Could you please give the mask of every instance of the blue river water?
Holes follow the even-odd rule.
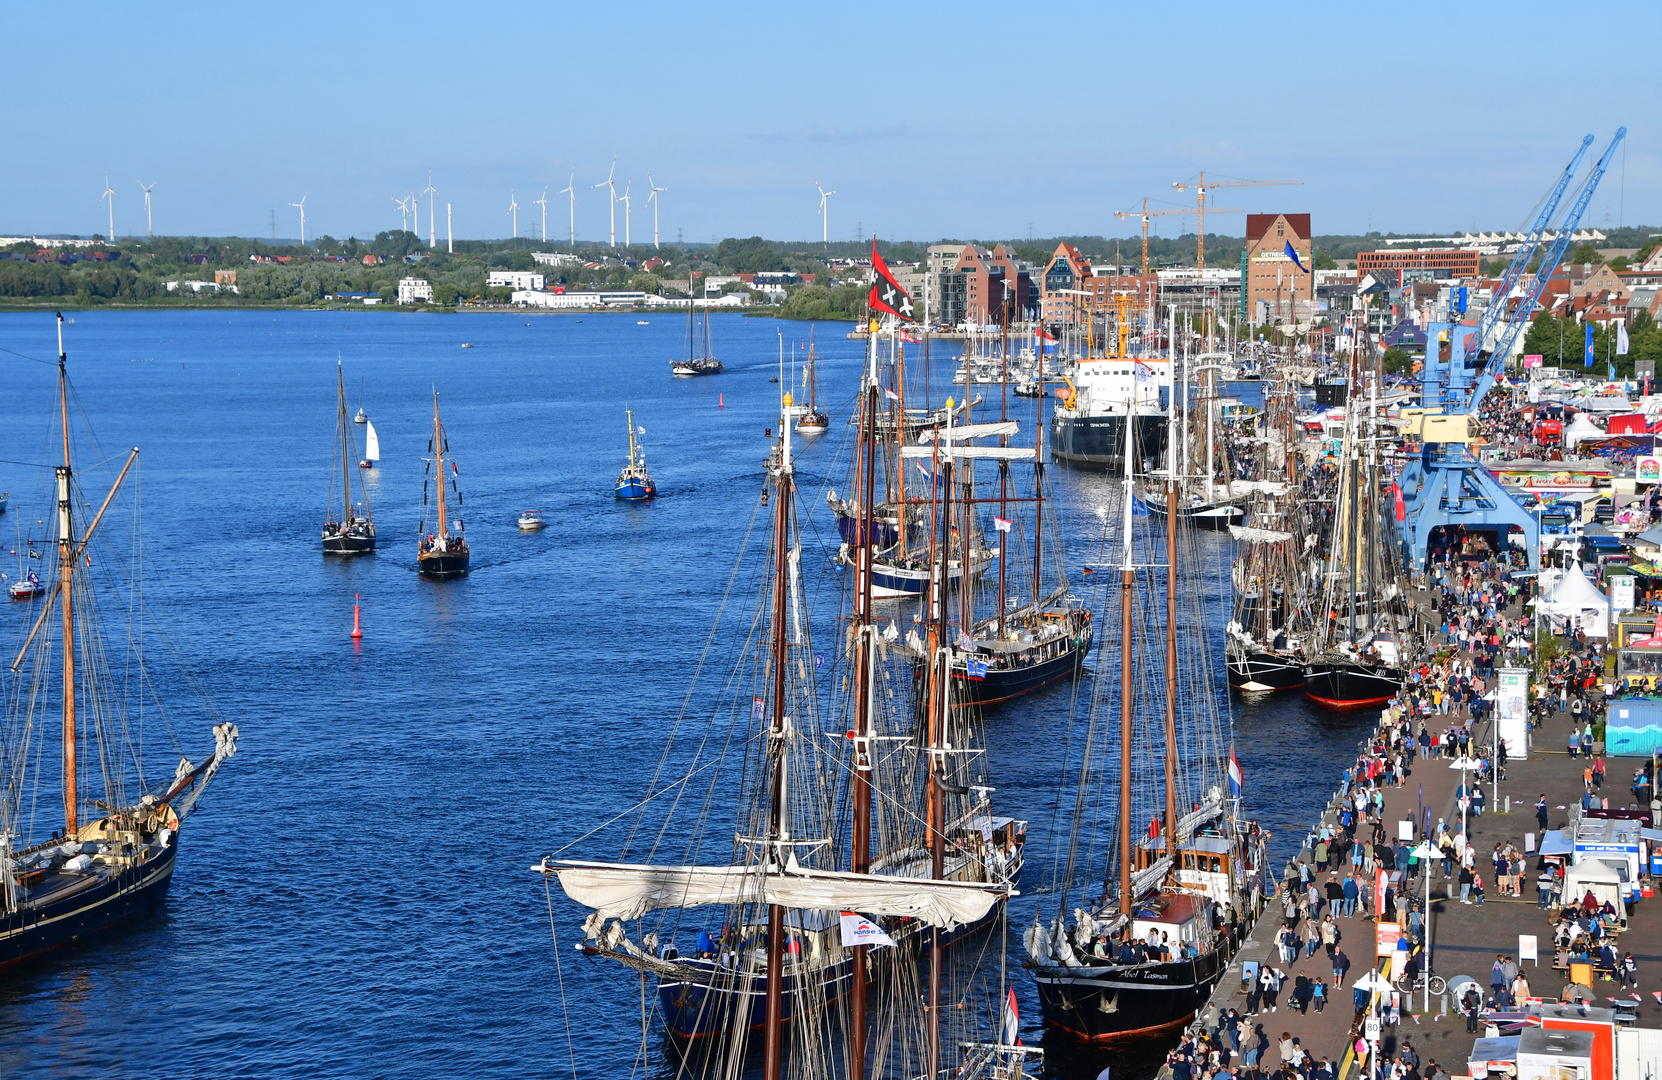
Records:
[[[0,1075],[390,1076],[562,1074],[628,1076],[641,1041],[633,976],[577,958],[569,948],[583,914],[554,890],[557,954],[537,858],[631,805],[642,792],[708,631],[764,477],[765,429],[776,426],[778,344],[806,341],[808,325],[722,315],[711,326],[724,376],[674,381],[667,364],[684,350],[685,322],[669,316],[550,316],[198,311],[77,313],[65,332],[72,384],[100,449],[82,448],[82,473],[139,446],[148,589],[160,593],[178,642],[243,743],[186,825],[171,894],[158,912],[0,975]],[[1233,705],[1248,808],[1277,834],[1271,850],[1288,854],[1348,759],[1367,720],[1324,715],[1296,696]],[[0,487],[14,498],[0,525],[5,553],[47,517],[54,363],[55,342],[50,313],[0,314]],[[1031,854],[1049,851],[1072,693],[1062,688],[1004,708],[986,727],[1000,811],[1032,820]],[[325,560],[317,546],[331,479],[337,357],[344,364],[350,410],[364,406],[378,429],[383,460],[365,479],[381,540],[373,558]],[[413,572],[434,388],[458,465],[474,571],[463,580],[432,584]],[[819,326],[821,399],[832,411],[831,433],[798,450],[808,503],[842,480],[836,458],[862,361],[843,324]],[[661,497],[647,505],[619,504],[610,489],[625,453],[624,407],[633,409]],[[1093,533],[1102,477],[1058,467],[1051,474],[1076,548]],[[193,760],[212,748],[207,722],[182,709],[172,730]],[[1044,858],[1030,859],[1011,919],[1020,927],[1039,901]],[[177,760],[161,721],[152,714],[146,765],[153,780]],[[1038,999],[1018,973],[1025,1041],[1040,1039]],[[28,605],[0,607],[0,642],[27,632]],[[548,529],[522,534],[514,522],[523,509],[542,510]],[[1090,1056],[1057,1062],[1062,1074],[1096,1075]],[[1207,579],[1214,611],[1228,603],[1222,570]],[[361,597],[364,641],[349,640],[354,597]],[[668,1076],[663,1047],[651,1045],[649,1072]]]

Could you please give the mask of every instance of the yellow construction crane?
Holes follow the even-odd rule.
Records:
[[[1204,221],[1207,210],[1206,199],[1209,190],[1226,187],[1291,186],[1302,186],[1304,182],[1300,179],[1288,179],[1264,181],[1246,181],[1236,180],[1216,181],[1209,184],[1205,179],[1204,172],[1200,172],[1196,182],[1189,183],[1175,182],[1171,186],[1180,191],[1192,188],[1197,190],[1198,233],[1197,248],[1197,265],[1204,270]],[[1215,213],[1224,211],[1213,209]]]
[[[1144,197],[1142,211],[1115,212],[1116,217],[1122,219],[1133,217],[1141,217],[1142,241],[1142,273],[1145,277],[1149,273],[1148,246],[1149,218],[1156,216],[1196,214],[1205,212],[1186,208],[1166,208],[1150,210],[1148,206],[1148,199]],[[1214,208],[1212,213],[1244,213],[1244,210],[1232,208]]]

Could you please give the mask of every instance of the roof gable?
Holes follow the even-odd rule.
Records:
[[[1310,238],[1310,213],[1300,214],[1251,214],[1247,215],[1246,238],[1248,242],[1261,239],[1269,232],[1278,218],[1284,220],[1287,226],[1295,235],[1296,239],[1306,240]]]

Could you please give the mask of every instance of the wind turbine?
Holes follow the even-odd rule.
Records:
[[[422,192],[429,195],[429,249],[436,248],[436,222],[434,198],[437,192],[431,183],[431,172],[429,172],[429,185]]]
[[[292,203],[288,205],[299,209],[301,218],[300,241],[301,246],[305,247],[305,202],[310,193],[308,191],[299,203]]]
[[[570,243],[575,246],[575,189],[574,184],[575,170],[573,169],[568,183],[568,187],[560,192],[569,194],[570,210]]]
[[[145,205],[147,224],[147,237],[153,238],[153,226],[151,212],[151,206],[152,202],[151,193],[156,183],[146,186],[140,181],[136,181],[141,188],[144,194]]]
[[[402,231],[408,231],[408,219],[410,208],[410,200],[409,196],[402,197],[389,197],[401,211]]]
[[[615,173],[616,155],[607,178],[604,182],[592,185],[592,189],[597,189],[603,186],[608,188],[610,196],[610,245],[615,249],[615,207],[617,199],[613,177]]]
[[[99,201],[109,200],[109,233],[106,241],[113,244],[115,239],[113,221],[113,208],[116,192],[110,185],[106,173],[106,187]]]
[[[825,191],[816,179],[815,185],[820,194],[818,213],[822,218],[822,244],[828,248],[828,199],[833,195],[837,194],[837,190]]]
[[[511,188],[510,197],[510,204],[508,211],[512,217],[513,221],[513,238],[517,240],[517,211],[519,207]]]
[[[413,191],[407,193],[407,197],[410,203],[414,227],[413,231],[419,243],[419,196]]]
[[[659,208],[661,204],[659,193],[667,191],[667,188],[656,187],[649,171],[648,177],[650,192],[646,203],[653,204],[653,221],[654,249],[659,248]]]
[[[626,248],[631,245],[630,223],[631,215],[631,210],[630,189],[632,185],[632,181],[628,181],[626,185],[625,193],[619,198],[625,206],[626,234]]]
[[[541,206],[542,234],[542,239],[545,244],[547,239],[546,223],[547,205],[546,201],[547,189],[545,186],[542,196],[533,202]]]

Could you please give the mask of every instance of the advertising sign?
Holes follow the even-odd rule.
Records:
[[[1612,612],[1618,612],[1633,610],[1635,595],[1635,580],[1632,576],[1612,574],[1609,579],[1609,595]]]
[[[1662,457],[1652,456],[1646,456],[1636,457],[1635,466],[1635,481],[1641,483],[1655,483],[1662,480]]]
[[[1523,359],[1525,368],[1537,368],[1542,366],[1543,356],[1539,354],[1526,354]]]
[[[1529,669],[1507,668],[1500,671],[1497,692],[1497,710],[1498,736],[1505,744],[1508,758],[1519,759],[1528,757],[1528,699]]]

